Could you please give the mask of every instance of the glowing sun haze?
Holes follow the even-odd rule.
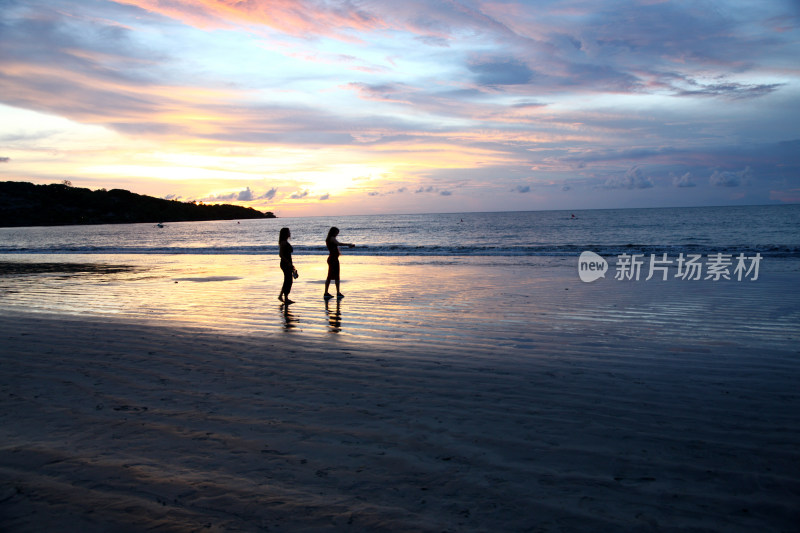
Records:
[[[164,198],[241,204],[285,216],[397,212],[437,212],[747,204],[800,202],[800,4],[793,0],[693,0],[425,1],[154,0],[4,0],[0,12],[0,180],[52,183],[67,180],[82,188],[120,188]]]

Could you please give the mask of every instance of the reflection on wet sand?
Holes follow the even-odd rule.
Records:
[[[136,271],[137,267],[126,265],[118,265],[94,263],[26,262],[0,262],[0,276],[14,275],[57,274],[67,275],[72,274],[116,274]]]
[[[329,328],[330,333],[338,333],[342,330],[341,325],[341,301],[337,300],[335,303],[335,309],[331,310],[330,300],[326,300],[325,305],[326,314],[328,318]]]
[[[295,314],[291,312],[289,305],[282,304],[281,306],[283,319],[283,324],[284,330],[289,331],[298,327],[299,321]]]
[[[267,335],[281,331],[313,338],[321,336],[368,344],[424,343],[429,349],[448,350],[465,346],[529,353],[555,335],[579,338],[590,330],[600,332],[608,343],[634,338],[641,333],[669,340],[677,335],[705,344],[732,342],[730,332],[735,331],[740,343],[781,347],[795,341],[800,294],[786,289],[796,283],[796,271],[775,272],[755,283],[699,283],[686,292],[685,285],[667,282],[620,283],[607,279],[588,284],[580,280],[572,263],[569,268],[540,266],[534,259],[466,258],[445,263],[426,259],[371,256],[347,256],[348,297],[340,302],[331,299],[321,310],[321,290],[327,267],[322,256],[298,256],[295,263],[303,274],[295,283],[291,294],[296,302],[287,309],[274,300],[282,282],[276,257],[241,255],[13,255],[0,255],[0,314],[27,312],[109,317],[168,325],[189,325],[231,333]],[[346,329],[341,314],[347,306]]]

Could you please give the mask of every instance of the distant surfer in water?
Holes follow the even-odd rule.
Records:
[[[279,245],[280,267],[284,275],[284,281],[278,299],[287,305],[295,303],[288,297],[292,287],[294,277],[296,277],[296,271],[293,265],[292,259],[293,247],[288,241],[291,236],[289,228],[284,227],[280,230],[279,237]]]
[[[325,284],[324,297],[327,300],[333,298],[329,291],[329,286],[332,279],[335,283],[337,298],[340,299],[344,297],[340,290],[340,273],[339,254],[340,256],[339,246],[347,246],[351,248],[355,246],[353,243],[340,243],[337,239],[340,230],[336,227],[331,227],[326,238],[326,245],[329,252],[329,256],[327,260],[328,266],[328,272]]]

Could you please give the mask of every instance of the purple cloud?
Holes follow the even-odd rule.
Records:
[[[687,172],[680,176],[673,175],[672,178],[673,185],[676,187],[683,188],[695,187],[696,185],[691,179],[691,172]]]
[[[468,64],[468,69],[476,75],[476,82],[480,85],[487,86],[510,85],[519,85],[528,83],[534,77],[534,72],[524,63],[514,58],[495,58],[486,60],[476,59]]]
[[[277,192],[277,188],[273,187],[262,195],[257,198],[257,199],[261,199],[272,200],[275,196]]]
[[[417,159],[420,147],[435,145],[442,155],[430,169],[387,183],[375,178],[374,189],[437,194],[475,194],[488,203],[493,195],[508,201],[509,183],[496,177],[532,175],[531,183],[575,184],[574,198],[599,180],[608,189],[634,190],[672,183],[669,194],[695,198],[700,192],[724,196],[725,188],[751,184],[764,199],[769,190],[794,190],[800,182],[800,150],[796,127],[800,114],[794,95],[800,83],[796,70],[797,12],[786,2],[738,3],[721,0],[717,10],[703,10],[689,3],[646,1],[570,2],[568,9],[552,2],[404,3],[376,0],[354,9],[311,1],[302,15],[285,3],[271,10],[256,2],[207,3],[202,0],[131,0],[124,2],[53,0],[12,0],[0,14],[0,104],[26,112],[35,111],[124,133],[132,146],[160,144],[168,154],[176,142],[199,141],[213,150],[225,146],[249,155],[254,147],[298,149],[312,159],[331,146],[368,164],[378,157],[401,163]],[[51,126],[0,129],[0,142],[18,161],[31,161],[50,149],[86,168],[95,163],[90,156],[58,145],[71,132]],[[211,199],[250,201],[257,195],[248,189]],[[43,163],[30,174],[61,178],[56,166]],[[296,200],[309,195],[296,184],[286,186]],[[274,200],[278,189],[272,188],[257,199]],[[320,39],[337,39],[335,54]],[[263,61],[274,69],[248,68]],[[411,60],[418,68],[404,68],[402,61]],[[709,176],[709,188],[697,176]]]
[[[630,190],[637,189],[644,189],[653,187],[653,183],[651,178],[645,176],[639,167],[633,167],[628,169],[624,175],[620,176],[614,176],[607,179],[603,186],[604,188],[613,189],[626,189]]]
[[[747,166],[744,170],[738,171],[716,171],[709,177],[709,183],[715,186],[724,187],[737,187],[741,185],[749,183],[752,176],[752,170]]]
[[[252,192],[248,186],[245,190],[242,191],[238,194],[237,199],[239,201],[251,201],[255,198],[254,197]]]

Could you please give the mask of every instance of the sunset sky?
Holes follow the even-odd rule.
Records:
[[[375,0],[353,1],[227,0],[0,0],[0,181],[62,182],[89,188],[121,188],[158,197],[246,205],[285,216],[785,203],[800,203],[800,4],[797,0],[705,1],[638,0],[490,1]]]

